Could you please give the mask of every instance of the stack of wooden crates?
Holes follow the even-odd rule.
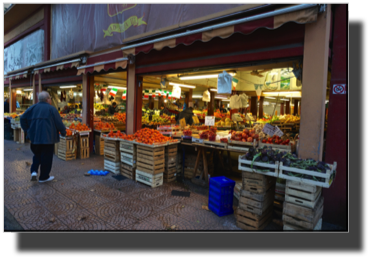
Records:
[[[165,164],[164,179],[164,183],[170,183],[176,181],[177,169],[177,160],[178,162],[177,155],[178,151],[178,146],[179,145],[175,144],[174,145],[170,145],[165,147]]]
[[[240,193],[239,204],[236,213],[237,226],[245,230],[262,230],[270,223],[272,219],[274,194],[276,178],[274,177],[267,176],[253,172],[242,171],[242,187]]]
[[[137,154],[136,145],[132,143],[124,141],[120,141],[120,146],[121,166],[121,174],[129,179],[135,180],[136,164],[136,160]]]
[[[77,151],[78,158],[81,159],[89,158],[90,151],[89,144],[89,135],[82,135],[78,134],[77,141],[78,146],[76,147],[78,148]]]
[[[76,144],[74,136],[64,137],[60,136],[60,141],[58,145],[58,158],[64,160],[64,161],[75,160],[76,158]]]
[[[103,137],[101,137],[101,135],[96,134],[95,137],[95,153],[98,155],[104,155],[104,147],[105,141]]]
[[[136,181],[143,183],[152,187],[153,188],[159,186],[163,184],[163,176],[165,169],[165,146],[160,146],[154,147],[141,145],[137,145],[136,171]]]
[[[116,140],[115,140],[106,139],[104,143],[104,169],[109,171],[115,174],[120,174],[120,141]]]
[[[322,226],[323,205],[324,199],[322,195],[322,188],[317,186],[302,183],[288,180],[286,181],[285,200],[283,208],[283,230],[321,230]]]

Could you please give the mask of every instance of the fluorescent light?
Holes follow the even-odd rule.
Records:
[[[182,87],[192,88],[196,88],[196,86],[183,84],[177,83],[169,82],[169,86],[170,85],[176,86],[175,85]]]
[[[230,104],[227,104],[227,106],[228,108]]]
[[[179,79],[182,80],[193,80],[197,79],[214,78],[218,78],[218,75],[220,74],[208,74],[204,75],[199,75],[183,76],[179,76]],[[235,76],[237,74],[234,72],[229,72],[229,73],[231,76]]]
[[[223,99],[222,101],[228,101],[229,102],[231,100],[227,99]]]
[[[83,94],[81,93],[83,92],[79,93],[79,94],[81,98]]]
[[[217,89],[213,89],[215,88],[209,90],[212,91],[216,91],[217,93]]]
[[[71,85],[67,86],[60,86],[60,88],[77,88],[77,86],[75,85]]]
[[[229,98],[223,97],[214,97],[214,99],[227,99]]]
[[[108,88],[113,88],[120,89],[124,89],[125,91],[126,87],[112,86],[108,86]]]
[[[262,104],[266,106],[270,104],[269,102],[262,102],[264,103]]]
[[[301,92],[299,91],[284,91],[280,92],[262,92],[263,96],[286,96],[288,95],[293,97],[300,96],[301,96]]]
[[[74,92],[74,96],[77,96],[77,94],[78,93]]]
[[[165,98],[164,102],[166,103],[167,101]]]
[[[192,98],[203,98],[203,96],[201,95],[192,95]]]
[[[277,99],[274,97],[265,97],[265,99]]]
[[[17,94],[21,94],[22,93],[21,90],[17,90],[16,92]]]
[[[281,99],[279,100],[285,101],[289,101],[289,99]]]
[[[23,89],[23,91],[33,91],[33,89]]]

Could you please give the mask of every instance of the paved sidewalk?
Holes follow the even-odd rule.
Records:
[[[55,176],[55,180],[44,184],[30,182],[30,165],[33,155],[28,144],[18,144],[12,141],[4,140],[4,198],[5,210],[4,215],[5,231],[36,230],[144,230],[148,231],[157,230],[212,230],[216,231],[241,230],[237,227],[234,215],[219,217],[210,211],[202,209],[202,205],[208,205],[208,190],[193,184],[189,181],[171,183],[155,188],[151,188],[143,184],[127,179],[120,181],[112,178],[111,174],[104,176],[83,176],[86,172],[92,169],[103,169],[103,156],[92,155],[89,159],[69,161],[63,161],[54,156],[51,175]],[[323,221],[322,230],[336,231],[345,229]],[[179,197],[170,195],[172,190],[187,191],[191,192],[190,197]],[[281,231],[283,228],[272,222],[263,230],[270,231]],[[234,210],[238,203],[234,198]]]

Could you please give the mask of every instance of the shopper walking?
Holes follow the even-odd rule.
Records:
[[[31,167],[31,181],[37,181],[37,177],[39,166],[40,170],[39,182],[42,183],[54,180],[54,176],[50,176],[50,173],[52,165],[54,150],[54,143],[59,143],[59,136],[58,132],[60,132],[62,136],[66,136],[66,129],[57,110],[51,105],[51,98],[48,92],[44,91],[41,91],[38,96],[39,103],[36,104],[28,108],[20,118],[20,125],[31,141],[31,149],[34,155],[33,159],[33,163]]]

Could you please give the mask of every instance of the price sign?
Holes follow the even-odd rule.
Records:
[[[215,122],[215,116],[206,116],[205,119],[205,125],[208,126],[214,126]]]
[[[265,124],[265,125],[262,131],[266,134],[270,136],[273,136],[275,134],[276,128],[273,126],[269,124]]]
[[[274,135],[278,135],[276,136],[282,137],[284,133],[276,126],[275,129]]]

